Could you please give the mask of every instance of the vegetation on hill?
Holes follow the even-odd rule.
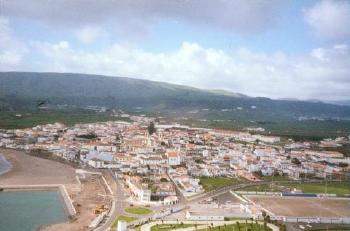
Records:
[[[45,124],[59,122],[63,123],[69,126],[78,123],[85,123],[98,122],[120,120],[124,120],[128,121],[128,118],[114,117],[107,113],[98,113],[93,111],[77,109],[61,110],[40,110],[35,110],[8,111],[0,111],[0,128],[9,129],[18,129],[32,127],[41,124]]]
[[[82,108],[93,105],[120,109],[132,113],[138,112],[165,117],[172,121],[193,126],[199,126],[213,128],[236,129],[242,129],[246,127],[261,127],[265,129],[265,133],[289,137],[298,140],[317,140],[327,137],[332,137],[350,134],[350,107],[327,104],[319,102],[309,102],[286,100],[274,100],[258,97],[250,97],[240,94],[217,90],[204,90],[178,85],[137,79],[80,74],[62,73],[1,72],[0,73],[0,128],[17,128],[28,127],[41,123],[54,122],[55,119],[67,123],[105,121],[109,119],[114,120],[106,113],[76,113]],[[70,116],[65,116],[66,111],[55,110],[59,107],[75,109]],[[20,118],[14,116],[18,111],[25,115],[28,110],[31,114]],[[54,110],[41,110],[47,107]]]

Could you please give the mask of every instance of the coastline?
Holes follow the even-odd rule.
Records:
[[[105,194],[105,188],[100,186],[104,183],[100,175],[88,174],[81,182],[77,175],[76,168],[67,164],[36,156],[29,155],[22,150],[0,148],[0,152],[12,166],[11,170],[4,174],[0,175],[0,187],[5,191],[28,191],[26,192],[59,190],[58,195],[61,205],[65,211],[68,221],[61,223],[54,223],[40,226],[39,230],[52,231],[70,230],[75,231],[80,231],[82,227],[87,227],[93,220],[97,216],[93,213],[92,209],[103,204],[109,204],[111,199],[108,197],[100,197],[99,195]]]
[[[75,180],[69,180],[75,175],[75,171],[72,168],[72,174],[66,175],[59,180],[56,177],[64,165],[60,163],[53,162],[49,160],[39,159],[38,158],[29,156],[18,150],[0,149],[0,163],[3,168],[0,172],[0,191],[8,192],[23,191],[27,192],[36,191],[56,191],[69,218],[74,217],[77,213],[74,207],[71,199],[66,188],[66,186],[70,187],[70,185],[76,183]],[[53,168],[57,171],[53,173]],[[27,164],[31,162],[31,166]],[[71,169],[71,167],[67,167],[65,168]],[[51,181],[57,181],[54,183]]]
[[[13,165],[6,159],[2,153],[0,153],[0,164],[3,166],[5,166],[5,169],[1,170],[0,168],[0,175],[2,175],[10,171],[11,171],[11,170],[13,167]]]
[[[60,198],[65,206],[64,207],[70,217],[72,217],[76,215],[76,211],[71,200],[67,191],[64,185],[59,185],[54,184],[50,185],[1,185],[0,187],[3,191],[7,192],[22,191],[28,192],[33,191],[57,191]]]

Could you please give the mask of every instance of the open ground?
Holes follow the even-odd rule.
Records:
[[[108,195],[103,182],[99,175],[86,175],[85,179],[80,179],[80,183],[77,179],[75,169],[68,165],[57,162],[28,155],[21,151],[5,149],[0,149],[0,153],[13,165],[12,169],[8,172],[0,176],[0,186],[23,185],[42,185],[61,184],[65,186],[77,212],[76,216],[67,223],[57,224],[50,225],[44,228],[45,231],[50,230],[50,231],[67,230],[78,231],[87,230],[90,223],[96,216],[93,209],[100,205],[105,205],[110,206],[111,198],[103,195]],[[106,179],[110,185],[113,180],[106,176]]]
[[[342,198],[320,198],[298,197],[290,197],[268,196],[247,196],[250,200],[266,209],[272,213],[277,216],[298,217],[350,217],[350,199]]]

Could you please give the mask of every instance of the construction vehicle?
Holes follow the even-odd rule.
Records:
[[[94,214],[100,214],[104,212],[108,209],[105,205],[99,205],[101,206],[97,206],[94,210]]]

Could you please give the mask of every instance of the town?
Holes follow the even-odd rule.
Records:
[[[248,128],[244,131],[236,131],[191,127],[178,124],[168,124],[160,123],[158,118],[126,115],[131,121],[115,121],[79,124],[69,127],[59,123],[40,125],[31,128],[0,131],[0,148],[22,150],[28,153],[47,153],[86,170],[103,170],[111,173],[121,188],[123,196],[127,198],[129,204],[153,208],[158,212],[152,216],[161,219],[174,216],[177,220],[181,216],[176,214],[177,210],[184,210],[183,216],[190,220],[223,220],[229,214],[239,214],[243,217],[258,217],[264,214],[263,206],[255,204],[254,199],[245,198],[233,192],[243,203],[236,207],[237,203],[227,200],[220,207],[215,194],[219,195],[220,190],[237,185],[256,187],[269,181],[270,185],[275,181],[294,182],[310,181],[333,182],[349,180],[350,176],[349,171],[350,158],[337,151],[327,151],[327,148],[337,148],[350,143],[350,137],[338,137],[334,139],[325,139],[319,142],[296,142],[290,139],[269,135],[261,135],[253,132],[258,128]],[[279,188],[283,193],[302,194],[302,190],[292,187]],[[98,227],[106,214],[93,220],[94,228]],[[197,209],[187,208],[190,200],[197,202]],[[230,209],[223,212],[213,212],[223,206]],[[326,190],[317,195],[334,196]],[[253,204],[261,209],[253,209]],[[204,208],[212,208],[208,212]],[[264,191],[274,191],[270,188]]]

